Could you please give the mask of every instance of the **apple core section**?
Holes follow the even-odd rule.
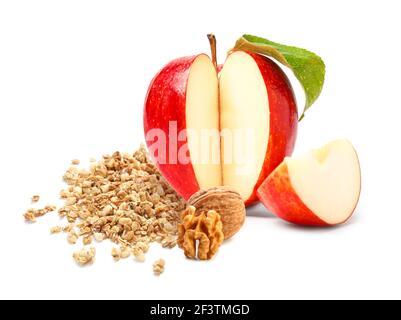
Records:
[[[238,51],[229,55],[221,72],[219,92],[220,96],[220,113],[221,147],[223,185],[230,186],[239,192],[244,199],[248,199],[252,193],[260,175],[261,170],[265,160],[269,139],[269,128],[270,118],[268,94],[263,77],[255,60],[248,53]]]
[[[220,149],[219,114],[218,89],[218,81],[216,69],[208,56],[203,54],[198,56],[191,66],[187,85],[186,108],[186,123],[188,147],[191,162],[199,185],[201,189],[222,185],[221,172]]]

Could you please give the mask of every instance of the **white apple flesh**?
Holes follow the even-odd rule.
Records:
[[[218,80],[215,67],[207,55],[202,54],[196,58],[190,69],[186,95],[186,111],[185,109],[188,146],[192,164],[196,179],[200,188],[207,189],[214,186],[222,185],[222,180],[220,158],[219,115],[218,94]],[[211,134],[210,138],[207,144],[201,145],[201,137],[207,133]]]
[[[242,195],[243,199],[249,199],[251,196],[257,183],[263,167],[267,152],[269,136],[270,113],[268,95],[263,77],[255,60],[248,54],[244,52],[236,52],[229,56],[223,67],[220,77],[220,95],[221,129],[223,133],[222,144],[222,149],[227,151],[222,153],[222,170],[223,184],[233,188]],[[244,136],[241,141],[237,141],[237,145],[231,142],[235,139],[230,139],[224,136],[224,131],[232,133],[242,132]],[[232,150],[232,159],[225,159],[224,156]],[[246,130],[254,134],[250,139],[246,139]],[[241,145],[241,150],[235,149]],[[241,155],[244,159],[239,159]],[[246,157],[246,155],[254,157]]]

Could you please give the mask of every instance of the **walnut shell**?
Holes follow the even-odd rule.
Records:
[[[245,220],[246,212],[244,203],[239,193],[227,187],[215,187],[205,190],[201,190],[192,195],[188,201],[188,205],[196,207],[196,215],[205,214],[213,209],[220,214],[223,227],[224,239],[227,239],[231,237],[240,230]]]

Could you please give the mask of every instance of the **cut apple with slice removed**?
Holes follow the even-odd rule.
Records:
[[[214,62],[205,54],[177,59],[165,66],[154,78],[149,88],[145,103],[144,116],[144,128],[149,151],[163,175],[177,192],[187,199],[198,190],[221,185],[229,186],[240,193],[247,205],[257,202],[256,190],[268,175],[286,156],[291,154],[295,143],[298,119],[295,99],[290,83],[281,69],[271,60],[266,57],[242,51],[236,51],[229,54],[218,76]],[[152,129],[160,129],[167,135],[165,150],[154,150],[162,147]],[[176,123],[176,130],[171,130],[171,122]],[[181,136],[180,132],[185,129],[187,135]],[[187,156],[182,162],[183,154]]]
[[[279,217],[290,222],[297,224],[315,226],[329,226],[343,223],[349,219],[355,210],[360,196],[361,182],[360,166],[357,154],[351,143],[347,140],[337,140],[329,143],[320,149],[311,151],[303,156],[291,158],[287,157],[269,176],[260,186],[257,193],[259,198],[268,209]]]

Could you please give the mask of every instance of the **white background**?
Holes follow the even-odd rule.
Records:
[[[1,146],[0,215],[0,298],[171,298],[175,299],[228,298],[401,298],[401,274],[400,145],[401,130],[400,79],[401,30],[399,1],[226,1],[45,1],[14,1],[0,1],[0,142]],[[49,228],[59,223],[56,215],[50,215],[30,226],[23,222],[22,214],[30,205],[30,196],[37,193],[43,197],[43,205],[57,201],[58,191],[64,186],[61,177],[73,157],[84,160],[117,150],[134,151],[142,140],[142,112],[144,97],[150,80],[161,67],[174,58],[208,51],[207,32],[214,32],[218,39],[219,61],[224,61],[226,53],[242,33],[250,33],[283,43],[304,47],[322,55],[327,65],[326,83],[320,98],[299,126],[296,154],[321,145],[332,139],[344,137],[352,141],[359,153],[363,177],[362,195],[354,218],[346,225],[331,229],[311,229],[295,227],[278,220],[259,207],[252,210],[241,232],[222,247],[218,255],[210,262],[186,261],[180,249],[166,250],[153,245],[143,265],[129,260],[116,263],[112,261],[109,244],[99,244],[95,265],[81,269],[72,260],[72,252],[79,248],[68,245],[64,235],[49,236]],[[166,272],[159,277],[153,276],[151,264],[161,256],[166,260]],[[304,99],[299,85],[294,82],[300,107]]]

